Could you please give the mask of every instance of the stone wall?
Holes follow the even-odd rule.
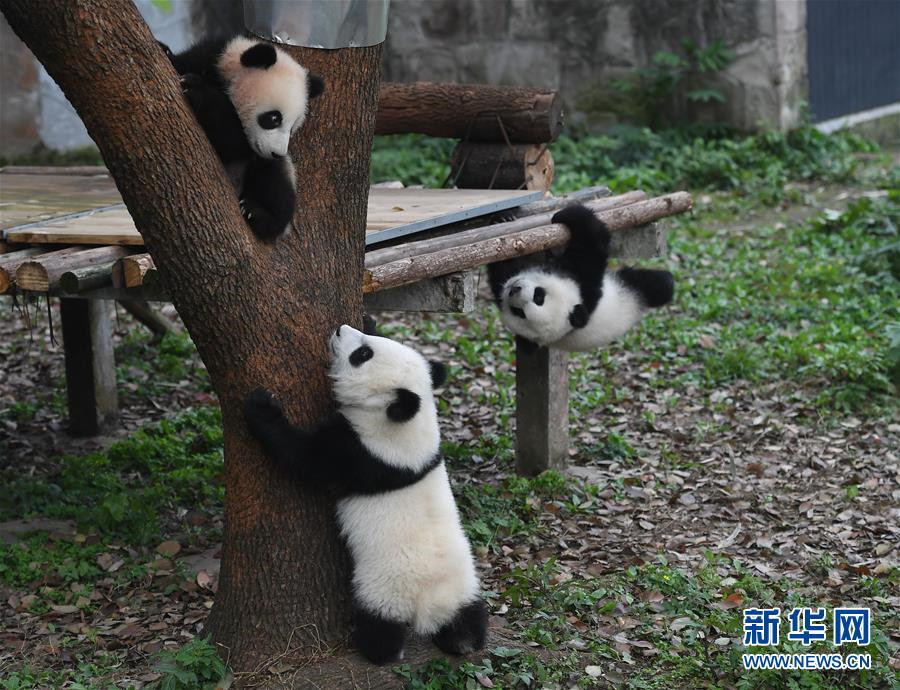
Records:
[[[562,91],[572,121],[584,120],[588,114],[601,123],[615,118],[616,104],[609,84],[650,63],[656,51],[680,52],[683,39],[703,46],[720,39],[735,53],[735,61],[709,84],[724,93],[727,102],[699,115],[751,130],[761,124],[784,129],[797,122],[806,90],[805,0],[529,0],[392,0],[385,63],[385,78],[394,81],[434,80],[547,87]]]
[[[805,0],[392,0],[384,65],[385,79],[395,81],[427,80],[549,87],[563,92],[569,122],[603,126],[617,119],[620,99],[608,91],[611,83],[648,64],[658,50],[678,52],[685,38],[701,46],[720,39],[737,55],[733,63],[709,84],[724,93],[727,103],[688,112],[686,103],[675,100],[669,107],[682,116],[729,123],[746,130],[762,124],[784,129],[797,122],[806,93],[806,67]],[[86,131],[58,88],[0,17],[0,157],[26,153],[41,147],[71,149],[91,143]],[[163,12],[149,0],[134,0],[156,36],[177,50],[186,46],[195,34],[225,33],[241,20],[241,0],[180,0]]]
[[[32,153],[41,149],[70,150],[93,144],[80,119],[60,89],[0,15],[0,158]],[[161,10],[149,0],[134,0],[155,36],[177,50],[187,47],[191,41],[190,2],[173,2],[171,10]]]

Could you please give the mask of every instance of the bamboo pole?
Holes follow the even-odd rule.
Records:
[[[565,244],[570,236],[566,227],[560,224],[551,224],[506,235],[472,242],[371,267],[364,272],[363,292],[367,293],[418,281],[424,279],[538,252]],[[599,212],[597,216],[606,223],[610,230],[617,231],[649,223],[659,219],[689,210],[692,206],[691,196],[686,192],[677,192],[618,208],[614,208]]]

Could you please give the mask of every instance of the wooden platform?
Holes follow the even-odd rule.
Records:
[[[50,172],[24,172],[25,169],[0,169],[0,229],[7,241],[19,244],[74,244],[142,246],[143,242],[110,177],[103,168],[82,168],[83,174],[62,174]],[[366,235],[367,246],[465,220],[513,208],[540,198],[543,194],[539,191],[371,188],[369,196]]]

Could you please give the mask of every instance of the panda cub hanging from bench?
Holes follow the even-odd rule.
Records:
[[[295,171],[288,150],[290,136],[305,122],[309,100],[323,93],[324,84],[321,78],[310,73],[282,50],[261,40],[238,36],[233,38],[203,41],[178,54],[173,54],[164,44],[160,43],[181,78],[184,95],[226,169],[237,192],[243,216],[257,236],[268,240],[277,237],[290,227],[296,199]]]
[[[663,306],[672,300],[675,280],[669,271],[628,267],[608,271],[610,234],[606,225],[584,206],[572,205],[556,213],[550,222],[566,225],[571,236],[561,255],[541,258],[527,257],[489,265],[488,270],[491,288],[501,313],[501,320],[515,335],[527,353],[541,346],[570,351],[590,351],[621,337],[650,309]]]

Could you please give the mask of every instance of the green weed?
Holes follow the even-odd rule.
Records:
[[[188,410],[177,417],[137,431],[129,438],[114,444],[102,452],[81,456],[69,456],[62,459],[56,474],[45,477],[18,477],[9,469],[0,485],[0,519],[38,515],[75,520],[82,532],[99,534],[137,544],[149,544],[161,537],[160,516],[170,516],[180,507],[213,510],[221,507],[224,489],[217,479],[222,470],[222,437],[220,413],[217,408],[205,407]]]
[[[176,651],[165,650],[158,653],[152,666],[154,671],[163,675],[153,686],[159,690],[200,690],[213,686],[225,676],[226,668],[215,647],[208,638],[198,638],[193,639]]]
[[[420,668],[413,669],[408,665],[394,667],[393,671],[402,679],[407,690],[447,690],[451,689],[470,690],[486,687],[509,688],[547,687],[566,678],[577,662],[574,658],[542,660],[536,655],[517,648],[497,647],[488,650],[489,656],[476,663],[465,661],[455,668],[445,659],[432,660]]]

